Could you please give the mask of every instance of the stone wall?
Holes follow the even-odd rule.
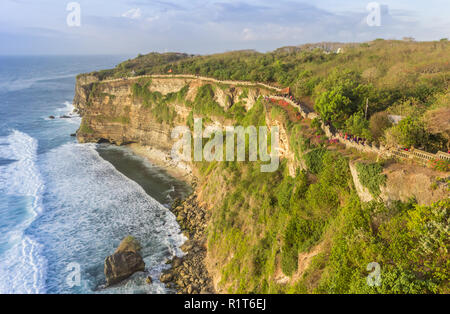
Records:
[[[207,81],[213,83],[230,85],[239,86],[252,86],[256,87],[258,86],[279,92],[283,89],[269,84],[257,82],[240,81],[226,80],[219,80],[212,78],[186,74],[168,75],[158,75],[144,75],[140,76],[128,77],[113,79],[98,81],[100,83],[109,83],[125,81],[132,80],[137,80],[143,78],[150,78],[171,79],[175,78],[182,79],[200,80]]]

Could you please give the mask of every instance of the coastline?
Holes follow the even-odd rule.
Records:
[[[209,274],[205,262],[206,256],[207,228],[210,217],[209,213],[204,207],[200,206],[197,200],[196,179],[193,174],[190,166],[186,164],[174,162],[169,153],[147,146],[143,146],[139,144],[130,144],[126,146],[131,149],[135,154],[148,160],[152,163],[162,168],[173,177],[190,185],[193,190],[192,194],[183,200],[176,200],[170,208],[187,240],[180,248],[185,254],[182,258],[174,257],[170,262],[172,267],[161,274],[160,281],[165,284],[168,288],[175,289],[178,294],[210,294],[215,293],[212,278]]]
[[[170,153],[165,152],[165,151],[148,146],[144,146],[136,143],[125,145],[125,146],[135,153],[135,154],[148,160],[152,163],[162,168],[173,177],[190,185],[191,185],[195,182],[195,178],[189,165],[184,163],[178,163],[172,160]]]
[[[172,268],[162,274],[159,280],[169,286],[176,289],[178,294],[211,294],[215,293],[213,285],[213,281],[207,269],[205,262],[207,251],[207,228],[210,217],[210,213],[204,208],[199,205],[197,201],[197,195],[195,192],[184,201],[174,202],[171,210],[177,216],[177,220],[184,234],[188,239],[181,248],[186,254],[181,258],[175,257],[171,262]]]

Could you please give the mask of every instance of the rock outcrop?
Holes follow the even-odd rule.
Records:
[[[164,163],[172,162],[168,156],[175,141],[171,136],[172,129],[178,125],[186,126],[194,116],[192,105],[200,87],[212,83],[198,79],[163,78],[149,80],[148,90],[162,94],[177,93],[183,88],[188,85],[184,103],[174,96],[164,104],[177,113],[170,122],[158,121],[151,107],[144,105],[142,101],[133,97],[133,85],[138,79],[126,79],[100,83],[90,76],[80,76],[77,81],[76,93],[74,103],[83,120],[77,135],[79,142],[98,142],[105,141],[119,145],[126,144],[141,145],[140,149],[160,152]],[[222,176],[212,174],[208,180],[215,183],[208,186],[209,192],[202,195],[200,188],[197,195],[192,197],[172,208],[179,224],[189,240],[183,247],[186,254],[182,259],[176,257],[172,262],[172,269],[162,274],[159,280],[182,293],[196,293],[221,292],[218,286],[220,271],[216,257],[206,249],[206,232],[211,212],[204,204],[219,204],[228,192],[223,188],[226,183]],[[404,163],[393,163],[385,166],[386,185],[381,188],[380,200],[388,203],[397,200],[406,201],[411,197],[415,197],[419,204],[428,204],[448,196],[448,175],[418,166]],[[105,274],[109,286],[127,278],[135,272],[144,270],[145,266],[135,242],[124,240],[116,252],[105,260]],[[214,86],[214,99],[226,112],[236,103],[249,111],[260,96],[269,95],[273,92],[261,88],[235,85],[225,86]],[[297,168],[306,168],[301,160],[296,160],[294,149],[290,145],[289,129],[283,121],[266,115],[266,125],[271,126],[278,126],[280,130],[280,157],[286,159],[289,172],[293,177]],[[356,189],[363,202],[374,200],[371,194],[361,183],[353,160],[350,167]],[[210,115],[205,115],[209,123],[221,126],[226,125],[227,120]],[[196,168],[192,166],[192,171],[195,177]]]
[[[210,214],[204,207],[199,205],[197,199],[197,195],[194,194],[183,202],[175,202],[172,208],[173,213],[177,216],[177,220],[181,227],[184,233],[189,239],[181,248],[187,254],[182,258],[174,257],[171,263],[173,267],[161,275],[160,281],[167,284],[169,287],[173,287],[177,289],[179,293],[189,294],[208,293],[213,293],[214,289],[212,279],[208,271],[205,263],[206,253],[206,230]]]
[[[176,113],[172,123],[161,123],[155,116],[152,108],[143,104],[140,100],[133,97],[132,87],[134,83],[139,83],[138,79],[127,79],[110,82],[97,81],[88,75],[80,75],[77,79],[75,92],[74,105],[83,119],[82,124],[77,133],[77,137],[80,143],[105,141],[119,145],[134,143],[138,143],[144,146],[151,146],[158,149],[170,152],[172,146],[175,140],[171,138],[171,133],[174,127],[178,125],[185,126],[192,108],[177,100],[172,100],[166,104]],[[243,106],[248,110],[252,107],[259,96],[268,95],[274,91],[259,87],[245,87],[228,85],[219,87],[213,83],[199,79],[187,78],[155,78],[147,80],[149,92],[157,92],[163,95],[179,92],[183,87],[188,86],[185,101],[193,101],[200,87],[206,84],[211,84],[214,88],[214,98],[226,111],[231,104],[241,101]],[[223,119],[213,116],[208,116],[212,123],[223,123]]]
[[[105,259],[104,269],[105,277],[106,275],[107,286],[116,284],[126,279],[136,272],[144,271],[145,267],[145,264],[140,253],[141,248],[138,242],[135,238],[128,236],[121,243],[113,255],[109,256]]]
[[[380,187],[380,200],[386,203],[390,203],[394,201],[399,201],[406,202],[411,198],[415,198],[419,205],[429,205],[437,201],[444,199],[448,197],[448,185],[447,180],[448,174],[432,170],[418,165],[402,163],[392,163],[384,166],[383,174],[386,175],[386,184]],[[351,161],[349,165],[357,193],[363,202],[368,202],[374,200],[374,198],[366,187],[361,184],[356,167],[356,162]]]

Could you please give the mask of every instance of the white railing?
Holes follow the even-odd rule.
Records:
[[[330,127],[322,122],[321,127],[327,137],[332,140],[334,139],[345,145],[347,147],[351,147],[367,153],[375,153],[379,155],[392,156],[392,155],[403,159],[410,159],[414,158],[419,159],[422,163],[426,164],[428,161],[438,159],[450,161],[450,154],[439,151],[438,153],[434,154],[414,148],[409,151],[398,149],[387,149],[380,147],[380,148],[362,141],[352,141],[340,136],[336,133],[332,132]],[[289,98],[281,96],[266,96],[271,99],[278,100],[282,100],[299,110],[303,118],[313,119],[320,116],[314,112],[308,112],[299,103],[294,101]]]
[[[107,83],[123,81],[132,80],[137,80],[143,78],[177,78],[194,79],[212,82],[221,84],[230,85],[256,86],[262,86],[268,89],[274,90],[280,92],[282,89],[278,87],[270,85],[266,83],[256,82],[241,81],[225,80],[220,80],[213,78],[199,76],[187,74],[175,74],[171,75],[155,74],[150,75],[143,75],[139,76],[127,77],[112,79],[98,81],[98,83]]]

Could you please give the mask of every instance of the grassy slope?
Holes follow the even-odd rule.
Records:
[[[396,203],[389,206],[376,202],[362,204],[355,192],[348,166],[348,158],[338,152],[328,150],[324,144],[317,144],[300,142],[294,143],[298,157],[305,160],[308,170],[298,172],[295,178],[288,176],[285,162],[276,173],[260,173],[259,163],[201,163],[197,165],[202,179],[202,198],[213,205],[213,216],[209,231],[208,249],[211,260],[221,279],[219,286],[224,292],[257,293],[425,293],[448,292],[449,263],[448,259],[449,235],[448,228],[450,204],[448,200],[430,207],[417,206],[413,200],[408,204]],[[370,287],[365,283],[369,273],[366,268],[370,262],[380,263],[382,272],[382,286]],[[368,177],[366,186],[371,189],[384,182],[380,176],[380,167],[361,167],[360,176]],[[299,138],[308,131],[291,125],[289,129],[290,138]],[[287,283],[281,284],[279,280],[280,270],[289,277]],[[299,261],[299,256],[311,255],[305,266]],[[255,107],[247,115],[252,116]]]

